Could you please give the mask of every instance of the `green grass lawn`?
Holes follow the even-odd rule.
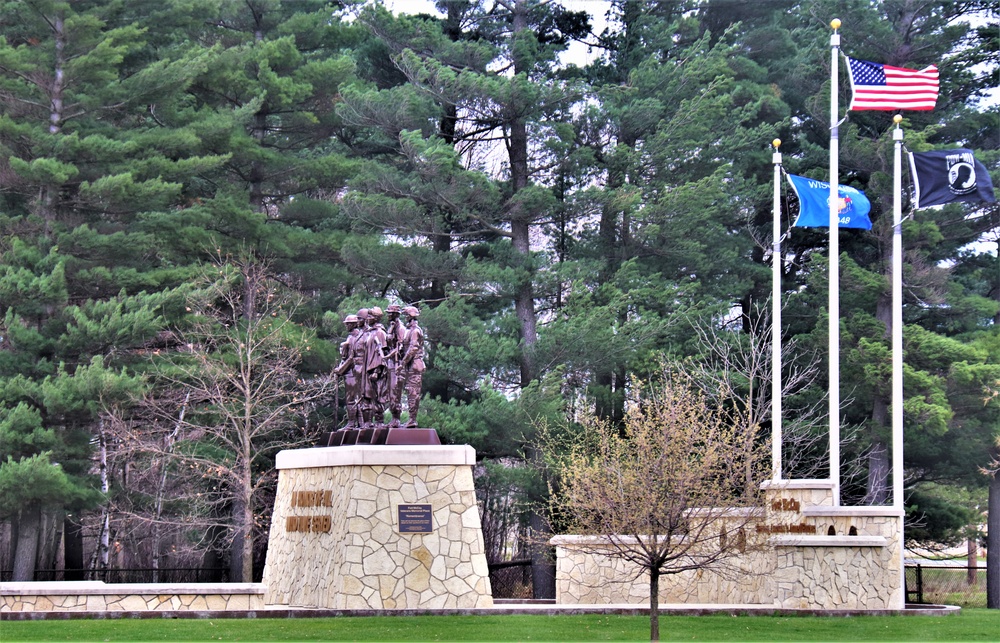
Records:
[[[286,619],[140,619],[0,621],[0,642],[7,643],[18,641],[640,641],[649,639],[649,620],[643,616],[591,615],[498,615],[494,616],[351,617]],[[969,609],[955,615],[940,617],[910,616],[815,617],[805,616],[661,616],[661,641],[995,641],[1000,639],[1000,611]]]

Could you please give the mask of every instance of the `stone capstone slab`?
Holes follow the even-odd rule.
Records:
[[[365,465],[369,466],[390,465],[465,465],[472,467],[475,463],[475,450],[469,446],[407,445],[351,445],[353,446],[327,447],[280,451],[276,456],[276,467],[279,471],[287,469]]]

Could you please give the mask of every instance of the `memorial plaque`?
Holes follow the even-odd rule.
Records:
[[[398,527],[399,533],[430,533],[433,531],[432,520],[432,505],[428,504],[401,504],[397,506],[398,514]]]

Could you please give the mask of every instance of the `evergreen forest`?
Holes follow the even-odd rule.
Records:
[[[550,481],[538,445],[541,430],[578,430],[585,416],[622,423],[635,389],[673,364],[705,383],[727,382],[717,403],[756,409],[762,441],[770,434],[773,140],[778,139],[788,173],[829,180],[831,18],[840,18],[844,54],[897,67],[939,67],[941,92],[935,110],[903,112],[906,150],[972,149],[1000,186],[1000,5],[994,0],[606,0],[439,0],[420,15],[394,11],[370,0],[0,0],[0,572],[5,580],[83,579],[109,568],[224,570],[228,581],[257,581],[263,569],[279,449],[309,447],[345,419],[343,384],[334,375],[347,316],[367,306],[418,305],[428,344],[419,426],[436,428],[444,443],[473,445],[479,459],[477,486],[490,562],[545,556],[532,537],[551,529],[542,510]],[[903,180],[906,539],[931,547],[983,540],[989,499],[1000,552],[1000,206],[961,202],[914,212],[908,171]],[[842,229],[839,236],[842,504],[890,504],[892,164],[892,111],[846,111],[851,89],[841,63],[839,182],[864,191],[871,202],[872,230]],[[827,229],[792,227],[799,201],[783,181],[781,278],[785,478],[827,478]]]

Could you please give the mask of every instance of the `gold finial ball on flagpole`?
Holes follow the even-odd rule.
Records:
[[[836,31],[837,30],[841,27],[842,23],[840,19],[836,18],[832,20],[830,24],[832,28]]]
[[[776,138],[772,141],[772,145],[775,149],[779,148],[781,144],[781,140],[777,138]]]
[[[893,116],[893,121],[897,126],[902,122],[903,118],[901,114],[897,114]]]

